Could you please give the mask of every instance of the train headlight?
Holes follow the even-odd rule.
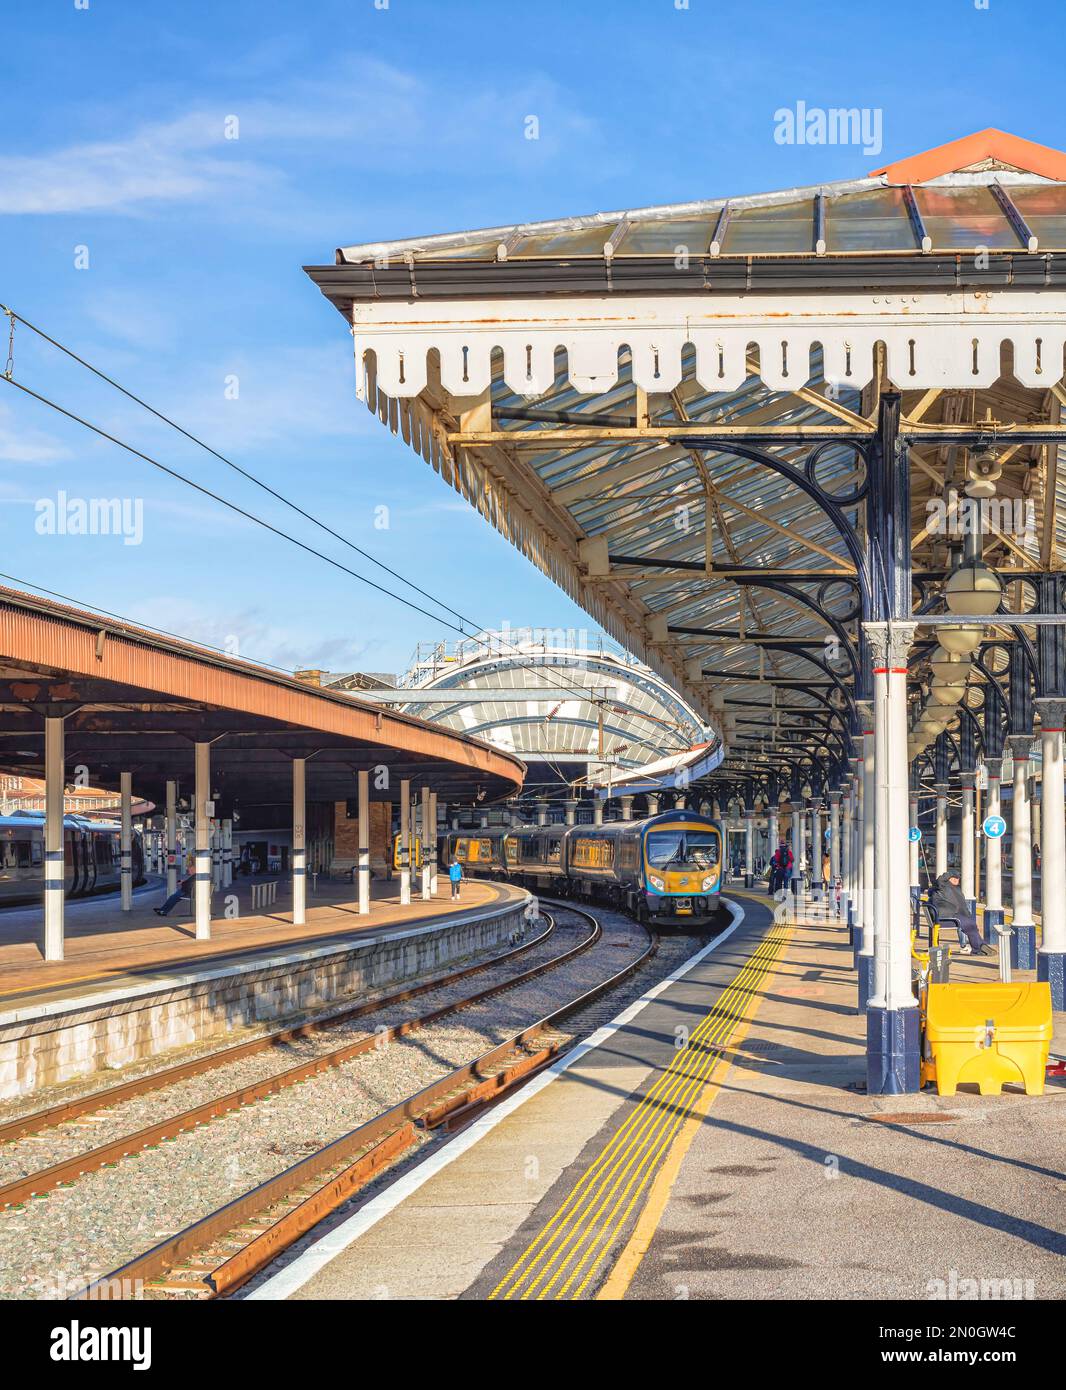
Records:
[[[659,892],[663,892],[665,889],[665,880],[654,875],[649,875],[649,882],[652,888]]]
[[[701,890],[705,892],[711,889],[714,883],[714,876],[710,875],[704,879],[701,885]]]

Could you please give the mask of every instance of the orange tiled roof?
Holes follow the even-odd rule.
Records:
[[[948,173],[958,172],[989,161],[1058,181],[1066,181],[1066,153],[994,128],[988,128],[871,171],[871,177],[886,176],[891,183],[920,183]]]

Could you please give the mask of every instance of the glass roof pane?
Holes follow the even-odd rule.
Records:
[[[706,253],[717,222],[717,213],[708,217],[647,220],[633,223],[621,242],[615,254],[628,255],[674,255],[678,247],[685,247],[691,257],[699,256]]]
[[[814,249],[814,235],[813,200],[738,209],[732,212],[722,246],[722,254],[751,254],[812,253]]]
[[[829,252],[902,250],[913,251],[916,245],[902,190],[898,187],[886,187],[828,199],[826,209],[826,243]]]
[[[935,249],[970,249],[979,248],[1019,250],[1019,241],[991,192],[986,186],[927,186],[915,187],[915,197]]]
[[[609,238],[615,224],[598,223],[588,227],[578,227],[541,233],[524,238],[512,254],[519,257],[540,256],[602,256],[604,244]]]
[[[480,241],[467,244],[443,248],[428,247],[421,249],[415,253],[418,259],[427,261],[463,259],[495,260],[498,246],[504,237],[488,241]]]
[[[1066,186],[1049,184],[1042,186],[1008,187],[1009,194],[1038,240],[1040,249],[1066,249]]]

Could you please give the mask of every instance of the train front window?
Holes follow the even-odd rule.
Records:
[[[646,852],[649,865],[654,868],[668,868],[708,870],[718,863],[719,855],[718,836],[711,831],[695,830],[662,830],[649,832],[646,841]]]

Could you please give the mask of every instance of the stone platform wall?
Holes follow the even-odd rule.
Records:
[[[455,960],[487,953],[504,945],[521,924],[529,900],[527,895],[516,902],[472,910],[446,922],[387,934],[367,933],[363,940],[279,952],[271,957],[194,975],[171,972],[158,984],[127,986],[114,991],[0,1012],[0,1099],[12,1099],[93,1073],[102,1073],[181,1047],[211,1039],[225,1040],[227,1033],[264,1023],[278,1026],[325,1006],[443,970]]]

